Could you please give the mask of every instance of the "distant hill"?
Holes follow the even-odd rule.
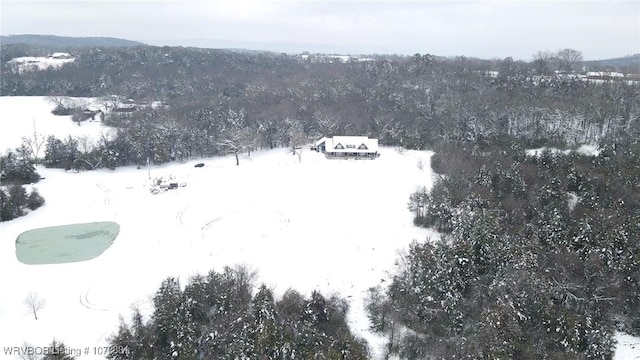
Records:
[[[312,53],[333,54],[371,54],[372,52],[359,47],[346,47],[333,44],[311,43],[281,42],[238,41],[212,38],[196,38],[192,39],[181,39],[165,40],[153,39],[145,40],[148,45],[161,46],[175,46],[190,47],[212,49],[221,49],[233,51],[261,53],[265,52],[279,54],[283,53],[292,54],[297,54],[307,51]],[[385,53],[385,49],[380,49],[377,53]]]
[[[599,60],[584,61],[584,65],[588,67],[591,70],[616,70],[621,71],[627,73],[633,73],[640,74],[640,54],[635,54],[623,57]]]
[[[122,39],[105,37],[68,37],[49,35],[39,35],[26,34],[22,35],[18,35],[0,36],[0,44],[4,45],[17,44],[23,44],[35,46],[56,47],[127,47],[144,46],[145,44],[140,42]]]

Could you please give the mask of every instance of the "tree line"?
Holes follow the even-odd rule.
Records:
[[[539,65],[539,58],[531,62],[515,61],[510,58],[490,61],[460,57],[448,58],[417,54],[410,57],[381,57],[359,62],[304,61],[295,56],[281,54],[228,52],[220,50],[145,46],[130,48],[81,48],[75,52],[76,61],[57,70],[15,73],[3,62],[0,92],[5,95],[84,96],[108,98],[114,96],[142,103],[158,100],[167,106],[122,114],[114,112],[105,115],[105,123],[121,128],[145,127],[172,139],[175,149],[167,148],[163,139],[137,140],[135,154],[158,150],[156,162],[173,158],[161,152],[173,153],[176,158],[214,154],[224,149],[231,154],[239,148],[282,146],[287,143],[287,132],[293,122],[308,139],[331,134],[364,135],[379,138],[382,144],[422,149],[450,142],[495,141],[506,134],[533,144],[544,142],[563,144],[597,141],[609,135],[626,132],[640,117],[639,88],[621,83],[594,84],[563,77],[546,77],[543,82],[538,78],[547,71]],[[569,49],[552,56],[575,65],[565,53],[580,53]],[[3,44],[3,51],[15,53],[26,50]],[[234,132],[230,139],[221,137]],[[237,146],[240,138],[245,145]]]

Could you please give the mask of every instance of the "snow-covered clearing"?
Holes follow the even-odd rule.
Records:
[[[574,151],[580,154],[590,156],[597,156],[600,152],[596,144],[583,144],[574,150],[568,149],[563,150],[556,148],[543,147],[534,149],[527,149],[526,154],[530,156],[537,156],[543,152],[543,151],[548,150],[552,153],[561,153],[566,155]]]
[[[49,68],[58,68],[66,64],[74,62],[76,58],[66,57],[33,57],[21,57],[12,59],[7,62],[11,65],[15,67],[15,71],[21,73],[25,71],[32,71],[45,70]],[[53,54],[56,55],[65,55],[63,54]]]
[[[193,274],[236,264],[246,264],[258,270],[260,279],[281,295],[289,286],[306,293],[319,288],[326,296],[336,291],[351,302],[350,322],[354,330],[371,340],[362,302],[367,288],[383,283],[397,258],[397,250],[405,248],[412,239],[425,240],[431,233],[412,226],[412,215],[406,208],[407,197],[419,185],[430,185],[429,166],[417,169],[418,158],[428,164],[431,153],[407,151],[401,154],[394,149],[382,149],[382,157],[372,161],[350,161],[328,160],[318,153],[305,152],[302,163],[286,149],[253,153],[251,158],[242,158],[238,167],[232,157],[203,160],[205,168],[193,168],[194,162],[150,168],[152,178],[171,175],[188,185],[152,196],[147,169],[128,168],[71,174],[60,170],[40,169],[41,174],[47,178],[36,186],[47,202],[44,207],[22,218],[1,224],[0,262],[3,268],[2,280],[9,290],[0,300],[0,338],[3,346],[18,346],[25,341],[42,346],[55,337],[75,347],[103,345],[107,336],[116,330],[119,314],[128,317],[132,303],[145,307],[162,280],[168,276],[179,276],[184,281]],[[38,227],[92,221],[115,221],[121,225],[121,233],[112,246],[96,259],[73,264],[29,266],[19,263],[15,256],[15,238],[24,231]],[[48,301],[36,321],[21,302],[30,291],[36,291]]]
[[[47,346],[55,337],[76,350],[106,345],[106,338],[117,330],[120,315],[129,318],[131,306],[138,306],[148,315],[150,299],[166,276],[178,276],[184,284],[191,275],[238,264],[245,264],[259,271],[259,280],[274,288],[277,296],[292,287],[308,295],[316,289],[327,295],[337,293],[351,302],[349,321],[353,330],[369,342],[375,357],[379,357],[384,340],[369,331],[363,300],[369,287],[387,284],[399,253],[414,239],[421,241],[437,235],[414,226],[407,206],[408,196],[419,186],[431,186],[433,176],[430,166],[431,152],[380,148],[381,157],[374,160],[329,160],[316,152],[304,151],[301,162],[286,149],[255,152],[250,157],[242,156],[238,167],[233,156],[198,160],[140,169],[134,167],[76,173],[40,168],[39,173],[46,178],[35,186],[46,200],[45,206],[21,218],[0,224],[0,281],[4,286],[0,300],[0,358],[17,358],[4,353],[4,348],[20,346],[27,342],[35,346]],[[95,221],[116,221],[120,226],[120,234],[111,247],[98,257],[84,262],[50,265],[25,265],[16,260],[15,239],[21,232],[40,227]],[[97,137],[103,129],[99,124],[84,123],[79,127],[68,118],[50,115],[51,106],[42,98],[0,98],[0,148],[14,147],[20,144],[20,137],[32,131],[32,117],[48,126],[36,125],[58,136],[75,129],[71,134]],[[636,338],[621,335],[616,359],[629,359],[638,354]],[[152,195],[150,178],[173,178],[187,186]],[[31,291],[47,301],[36,321],[23,302]],[[83,354],[81,359],[102,358]],[[206,164],[201,169],[193,166],[200,162]]]
[[[600,152],[597,145],[595,144],[583,144],[575,150],[578,153],[589,156],[595,155],[593,156],[598,156]]]
[[[102,132],[109,132],[111,128],[103,126],[99,120],[90,120],[82,122],[79,125],[71,120],[71,116],[57,116],[50,113],[56,106],[46,97],[12,97],[0,96],[0,154],[9,149],[14,149],[22,144],[22,137],[34,138],[34,124],[37,135],[46,138],[49,134],[61,139],[71,135],[75,137],[87,136],[93,141],[98,140]],[[81,104],[92,109],[102,109],[95,98],[68,98],[76,104]]]
[[[258,152],[242,157],[238,167],[232,157],[196,160],[183,164],[177,163],[150,168],[151,178],[171,176],[188,185],[156,195],[150,194],[149,169],[123,168],[115,171],[103,170],[75,174],[53,169],[38,169],[45,179],[35,185],[47,201],[45,206],[24,217],[0,225],[0,248],[1,280],[6,286],[0,301],[0,347],[22,345],[25,341],[41,347],[56,337],[76,349],[106,344],[106,338],[116,330],[120,314],[128,318],[132,304],[148,309],[150,298],[166,276],[179,276],[185,283],[189,276],[228,265],[246,264],[259,271],[259,280],[273,287],[278,295],[291,287],[308,294],[316,288],[326,295],[337,293],[351,302],[350,323],[353,329],[367,339],[376,350],[380,339],[369,333],[362,300],[368,288],[388,281],[399,251],[415,239],[423,240],[432,235],[429,231],[413,227],[411,214],[406,208],[408,196],[419,185],[430,185],[432,180],[429,163],[431,153],[383,148],[377,160],[329,160],[317,153],[305,151],[301,162],[286,149]],[[91,221],[115,221],[121,225],[120,235],[105,253],[91,261],[54,265],[26,265],[18,262],[15,255],[15,238],[26,230],[47,226]],[[31,290],[47,300],[36,321],[22,302]],[[5,104],[12,100],[24,103],[17,117],[29,120],[34,109],[25,98],[5,99]],[[101,129],[83,125],[78,128],[93,136]],[[3,146],[20,142],[2,132]],[[193,167],[198,162],[206,163],[204,168]],[[421,170],[417,165],[420,160],[424,165]]]

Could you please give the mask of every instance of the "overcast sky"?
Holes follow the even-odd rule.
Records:
[[[490,58],[511,56],[516,59],[530,60],[535,51],[571,48],[582,51],[586,60],[618,57],[640,52],[640,1],[600,0],[537,0],[532,1],[514,0],[381,1],[279,0],[213,0],[209,1],[121,0],[100,1],[86,0],[65,1],[47,0],[0,0],[0,31],[2,35],[17,34],[48,34],[66,36],[104,36],[136,40],[156,45],[184,45],[218,47],[240,47],[287,52],[309,51],[314,52],[423,54],[427,53],[446,56],[460,55]]]

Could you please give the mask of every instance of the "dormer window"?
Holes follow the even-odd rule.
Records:
[[[338,143],[335,147],[335,149],[344,149],[344,146],[342,144]]]
[[[368,148],[363,142],[358,148],[358,149],[363,150],[367,150]]]

